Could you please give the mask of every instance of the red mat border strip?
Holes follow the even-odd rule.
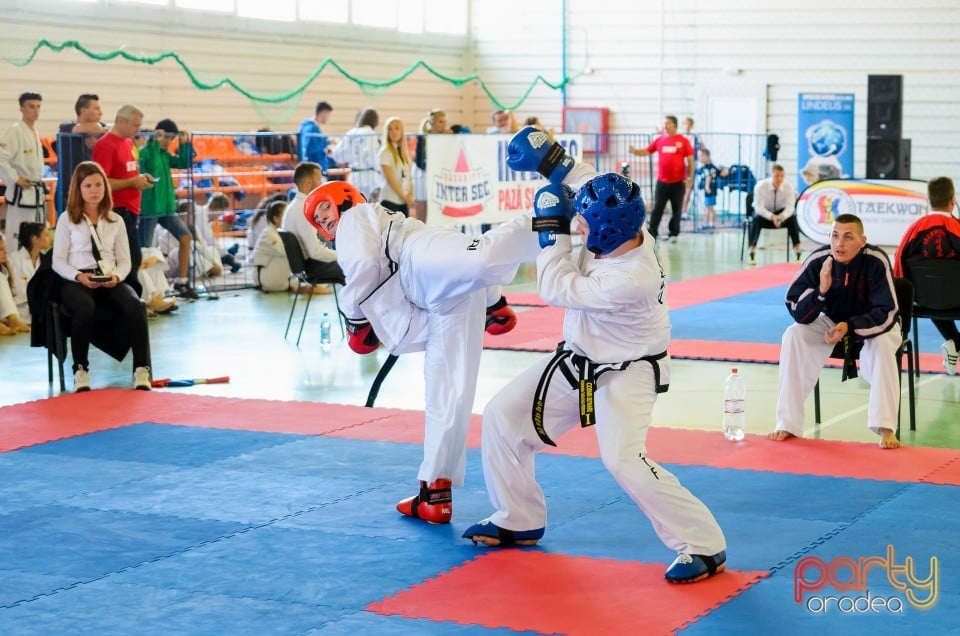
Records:
[[[668,286],[668,300],[671,308],[675,309],[778,286],[790,283],[800,268],[799,264],[776,264],[678,281],[669,281]],[[506,290],[505,295],[511,305],[540,307],[548,305],[537,293],[511,292]]]
[[[672,358],[677,359],[778,364],[781,345],[770,343],[750,343],[729,341],[691,340],[673,339],[669,345],[668,352]],[[494,350],[503,350],[547,353],[555,350],[559,341],[556,336],[542,336],[530,339],[524,334],[512,340],[512,332],[499,336],[485,336],[484,348]],[[919,357],[920,373],[943,373],[942,356],[934,353],[921,353]],[[834,368],[842,368],[842,361],[830,359],[826,366]],[[558,317],[555,332],[548,328],[542,330],[560,333],[562,317]],[[543,308],[543,310],[561,311],[553,308]]]
[[[309,402],[289,402],[115,389],[105,389],[57,397],[0,408],[0,453],[62,439],[126,426],[141,422],[306,435],[320,435],[346,439],[422,444],[423,412]],[[881,451],[876,444],[810,439],[771,442],[762,435],[749,435],[744,443],[730,443],[717,431],[652,428],[648,440],[650,456],[663,463],[838,477],[960,485],[960,454],[959,450],[908,446],[895,451]],[[599,457],[594,431],[577,427],[559,440],[559,448],[547,451],[554,454],[591,457]],[[480,447],[480,416],[473,417],[467,441],[471,449]]]

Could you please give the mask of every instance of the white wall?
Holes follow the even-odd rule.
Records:
[[[776,132],[782,138],[780,160],[794,174],[797,151],[797,94],[803,92],[847,92],[856,94],[855,125],[856,176],[863,176],[865,159],[867,78],[871,73],[904,75],[903,137],[912,139],[912,177],[925,179],[942,174],[960,177],[954,157],[960,147],[960,131],[954,123],[960,115],[960,3],[955,0],[778,0],[641,0],[632,4],[613,0],[568,0],[566,56],[569,77],[589,67],[594,72],[579,77],[567,88],[567,105],[610,107],[612,130],[619,132],[650,132],[659,125],[664,114],[693,115],[700,123],[709,120],[706,105],[709,94],[757,96],[760,116],[757,132]],[[505,0],[474,2],[476,37],[474,44],[478,74],[495,76],[497,90],[506,104],[518,99],[536,72],[559,82],[562,67],[557,51],[562,49],[558,1],[512,3]],[[562,99],[558,93],[538,90],[519,112],[536,112],[547,123],[560,126]],[[478,14],[499,16],[482,19]]]
[[[862,176],[865,155],[867,75],[902,74],[904,78],[903,136],[912,139],[913,177],[924,179],[941,174],[959,177],[954,156],[960,148],[960,132],[954,124],[960,114],[960,3],[956,0],[689,0],[524,0],[478,0],[472,3],[473,39],[412,36],[340,27],[264,24],[143,7],[84,7],[48,0],[0,3],[5,25],[0,50],[5,59],[24,55],[41,37],[54,41],[75,39],[95,50],[125,49],[140,53],[176,52],[207,79],[227,75],[258,92],[284,92],[305,81],[328,55],[361,78],[388,80],[421,58],[449,76],[463,77],[476,72],[501,104],[512,106],[522,99],[538,74],[555,84],[563,79],[562,53],[566,50],[568,106],[608,106],[614,132],[651,132],[667,113],[694,116],[702,133],[710,94],[751,95],[758,101],[758,132],[777,132],[781,138],[781,162],[795,172],[797,94],[801,92],[853,92],[856,96],[855,152],[857,176]],[[169,115],[191,129],[241,130],[294,128],[320,98],[336,106],[328,128],[333,132],[347,130],[358,107],[371,104],[384,116],[399,115],[411,129],[431,107],[445,108],[451,123],[465,123],[480,131],[488,125],[492,103],[475,81],[456,87],[421,71],[379,95],[367,95],[329,68],[310,86],[298,106],[254,109],[250,101],[228,88],[199,92],[172,61],[150,67],[121,61],[93,62],[76,53],[42,51],[31,65],[20,68],[0,61],[0,104],[9,122],[17,117],[15,95],[36,88],[45,98],[40,131],[50,135],[58,122],[72,117],[72,103],[80,92],[99,92],[108,116],[125,100],[143,105],[149,122]],[[547,124],[560,128],[563,94],[538,82],[517,110],[519,118],[534,113]],[[568,9],[564,42],[563,6]]]

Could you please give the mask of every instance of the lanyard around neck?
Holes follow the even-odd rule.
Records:
[[[94,255],[96,260],[100,260],[100,254],[102,254],[103,248],[101,240],[95,224],[92,223],[85,213],[83,217],[87,224],[88,225],[93,243]]]

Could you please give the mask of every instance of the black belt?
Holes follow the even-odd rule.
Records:
[[[855,344],[849,335],[843,337],[842,342],[844,357],[841,382],[859,377],[856,363],[857,357],[857,350]]]
[[[641,361],[649,362],[653,368],[657,394],[668,391],[669,384],[661,384],[659,361],[667,356],[667,352],[618,363],[598,363],[564,348],[565,342],[560,342],[554,355],[546,366],[538,384],[533,401],[532,420],[537,434],[544,443],[553,446],[557,444],[546,434],[543,417],[546,394],[554,373],[559,369],[571,387],[579,390],[580,416],[581,427],[591,426],[595,423],[594,393],[597,378],[607,371],[623,371],[634,362]],[[578,373],[575,377],[573,372],[564,362],[568,357]]]
[[[99,269],[95,268],[91,268],[89,269],[78,269],[78,272],[88,274],[97,274]]]

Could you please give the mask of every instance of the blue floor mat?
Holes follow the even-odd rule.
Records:
[[[392,509],[397,500],[413,493],[415,472],[423,449],[416,445],[148,424],[112,430],[4,454],[0,458],[0,619],[6,633],[274,633],[447,633],[486,634],[515,632],[364,613],[364,606],[456,568],[485,553],[459,536],[465,528],[492,512],[481,476],[479,450],[468,451],[467,487],[456,490],[453,524],[433,526],[405,518]],[[687,627],[683,633],[895,633],[909,621],[910,631],[944,630],[960,608],[960,541],[956,532],[960,519],[956,487],[687,466],[665,466],[712,509],[728,539],[729,568],[771,572],[770,576]],[[549,519],[545,537],[535,550],[601,559],[668,564],[674,555],[662,545],[647,519],[594,458],[541,455],[536,470],[547,500]],[[891,543],[900,559],[911,556],[922,574],[931,555],[940,559],[938,603],[926,612],[908,606],[900,616],[820,615],[793,601],[795,564],[803,556],[859,558],[883,553]],[[871,591],[888,597],[901,592],[871,577]],[[44,460],[48,470],[34,474]]]
[[[785,297],[787,286],[780,286],[714,301],[671,310],[672,339],[685,340],[709,340],[779,344],[784,330],[793,322],[785,306]],[[930,320],[919,320],[919,351],[926,353],[939,353],[943,339]]]

